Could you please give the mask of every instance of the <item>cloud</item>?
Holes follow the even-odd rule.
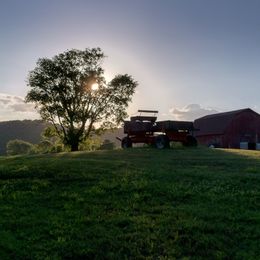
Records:
[[[7,99],[0,99],[0,104],[7,105],[10,101]]]
[[[206,115],[218,113],[219,111],[216,110],[211,108],[205,108],[198,104],[190,104],[185,107],[180,109],[181,108],[172,108],[170,109],[170,113],[173,115],[176,120],[185,120],[192,121],[196,119]]]
[[[17,96],[13,96],[12,99],[19,103],[22,103],[20,102],[24,103],[24,98],[19,97]]]
[[[12,96],[0,93],[0,103],[4,105],[8,105],[11,104],[14,96],[12,98]]]
[[[33,119],[37,119],[40,117],[39,116],[34,108],[34,105],[30,103],[25,103],[23,98],[19,96],[17,96],[6,94],[0,93],[0,121],[13,120]]]
[[[10,105],[10,107],[13,111],[20,112],[32,112],[34,109],[34,105],[32,104],[21,103],[18,103]]]
[[[1,105],[0,109],[3,109],[3,106],[5,110],[6,110],[18,112],[32,112],[34,111],[34,107],[33,104],[27,103],[24,102],[24,98],[17,96],[12,96],[0,93],[0,104],[2,104],[2,107]]]

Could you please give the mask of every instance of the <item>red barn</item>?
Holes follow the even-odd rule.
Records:
[[[229,112],[221,113],[205,116],[194,121],[195,128],[199,129],[195,134],[199,144],[208,145],[206,146],[214,145],[215,147],[230,148],[239,148],[241,144],[246,143],[249,149],[255,149],[257,144],[260,140],[260,115],[249,108],[243,109]]]

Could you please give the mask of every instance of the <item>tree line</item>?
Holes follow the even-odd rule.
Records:
[[[19,155],[34,154],[55,153],[66,152],[70,150],[68,146],[64,145],[62,141],[57,134],[55,130],[51,127],[46,127],[42,133],[40,142],[36,144],[29,142],[24,140],[18,139],[9,140],[6,145],[6,155]],[[83,151],[106,150],[111,150],[116,149],[115,143],[110,140],[106,139],[105,140],[101,140],[100,136],[96,135],[91,137],[80,143],[78,150]]]

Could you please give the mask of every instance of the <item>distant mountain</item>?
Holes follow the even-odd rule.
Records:
[[[35,144],[39,143],[41,139],[41,134],[44,129],[48,124],[41,120],[24,120],[22,121],[16,120],[14,121],[8,121],[0,122],[0,155],[6,154],[6,145],[10,140],[19,139]],[[123,129],[119,128],[120,129],[110,130],[101,135],[100,137],[102,141],[106,140],[110,140],[111,142],[115,143],[116,147],[120,147],[122,143],[115,138],[117,137],[121,138],[124,136]]]
[[[19,139],[35,144],[39,142],[41,138],[41,134],[43,130],[47,125],[44,121],[40,120],[24,120],[22,121],[17,120],[13,121],[8,121],[0,122],[0,155],[2,155],[6,153],[6,144],[11,140],[15,139]]]

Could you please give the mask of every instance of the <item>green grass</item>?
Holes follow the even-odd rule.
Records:
[[[16,157],[0,157],[0,259],[207,259],[260,259],[260,152],[208,149],[186,149],[180,148],[165,150],[143,148],[137,149],[110,151],[68,153],[51,155]]]

